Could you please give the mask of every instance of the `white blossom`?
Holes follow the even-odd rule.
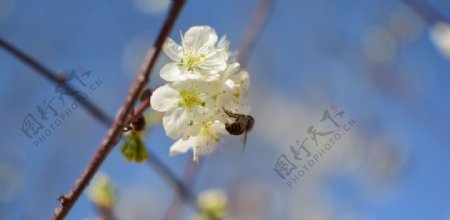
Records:
[[[213,29],[207,26],[196,26],[189,29],[182,38],[182,46],[179,45],[169,38],[164,46],[164,51],[174,62],[165,65],[161,70],[161,77],[170,82],[156,89],[151,96],[151,105],[153,109],[164,113],[163,124],[166,135],[177,141],[170,147],[170,154],[174,155],[187,152],[191,148],[194,160],[198,160],[200,155],[206,155],[214,152],[223,135],[229,135],[225,128],[227,123],[232,123],[234,119],[225,114],[224,109],[239,114],[249,114],[250,110],[246,95],[249,85],[249,73],[240,67],[239,63],[229,61],[229,42],[223,37],[218,42],[217,35]]]
[[[215,31],[210,26],[194,26],[189,29],[182,38],[182,42],[181,46],[171,39],[167,39],[163,47],[164,51],[170,59],[174,61],[163,66],[160,72],[162,78],[168,81],[174,81],[190,79],[196,79],[213,80],[219,77],[218,73],[226,69],[229,54],[228,50],[229,44],[223,37],[218,43],[218,37]]]
[[[156,89],[151,97],[151,102],[152,108],[158,111],[165,112],[163,118],[163,125],[168,136],[174,139],[191,135],[195,135],[200,130],[200,126],[212,116],[217,109],[216,102],[217,92],[217,86],[213,83],[208,83],[198,80],[185,80],[162,86]]]
[[[249,104],[247,98],[247,94],[250,82],[248,73],[245,69],[241,68],[238,63],[230,63],[227,68],[221,75],[221,94],[218,98],[218,105],[224,108],[233,112],[237,112],[241,114],[250,114],[250,109]]]

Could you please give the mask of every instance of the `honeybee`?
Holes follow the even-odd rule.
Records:
[[[232,123],[227,123],[225,124],[225,128],[228,132],[229,134],[234,135],[239,135],[244,134],[243,141],[244,146],[243,147],[243,151],[245,150],[245,146],[247,139],[247,134],[252,128],[254,124],[254,118],[250,115],[239,114],[231,112],[223,108],[224,112],[230,117],[235,119],[236,120]]]

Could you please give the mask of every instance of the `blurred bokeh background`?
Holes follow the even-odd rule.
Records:
[[[418,0],[411,4],[398,0],[373,1],[369,0],[277,0],[251,55],[247,67],[251,77],[249,98],[256,123],[243,154],[239,138],[226,138],[216,153],[202,159],[192,191],[197,194],[210,189],[219,189],[227,198],[227,219],[450,219],[450,176],[447,171],[450,166],[450,86],[450,0]],[[0,36],[56,72],[91,71],[91,75],[69,82],[89,94],[89,98],[112,117],[121,105],[147,51],[156,37],[167,12],[170,0],[93,1],[19,0],[0,0]],[[0,48],[0,118],[2,123],[0,143],[0,219],[48,219],[58,204],[57,197],[70,189],[96,150],[107,129],[80,107],[68,107],[74,101],[67,96],[65,107],[57,97],[53,101],[58,114],[72,110],[41,142],[35,143],[36,137],[29,138],[21,129],[28,114],[39,116],[38,107],[56,96],[56,86],[4,50]],[[118,219],[163,219],[176,195],[174,189],[157,173],[151,164],[127,163],[116,146],[101,168],[115,185],[117,196],[114,212]],[[179,32],[195,25],[210,25],[221,35],[226,34],[233,50],[237,50],[255,8],[260,4],[259,0],[223,0],[219,1],[194,0],[188,1],[170,36],[180,42]],[[294,183],[289,183],[297,171],[307,165],[308,159],[295,160],[290,147],[309,136],[308,127],[313,126],[322,132],[334,129],[320,121],[326,110],[345,111],[340,123],[351,120],[357,123]],[[168,150],[173,141],[167,138],[161,125],[155,125],[145,137],[146,146],[181,179],[192,153],[170,157]],[[94,219],[100,215],[85,192],[66,219]],[[275,171],[280,154],[298,167],[283,180]],[[163,84],[157,72],[169,59],[162,54],[151,78],[150,88]],[[190,205],[182,205],[178,219],[191,219],[197,213]],[[49,127],[49,120],[41,125]]]

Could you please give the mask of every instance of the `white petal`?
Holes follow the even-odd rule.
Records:
[[[174,143],[170,149],[170,155],[174,155],[187,152],[189,149],[193,149],[193,157],[194,161],[198,160],[198,156],[203,155],[207,155],[215,151],[218,143],[218,140],[217,140],[219,133],[227,134],[223,123],[217,121],[209,125],[208,130],[197,134],[196,136],[192,136],[188,138],[179,139],[176,143]]]
[[[199,68],[209,71],[213,74],[226,70],[227,66],[228,54],[224,51],[220,52],[217,52],[207,55],[207,57],[205,61],[198,66],[198,68]]]
[[[237,67],[232,69],[231,70],[229,66],[225,72],[224,72],[222,76],[223,80],[225,80],[225,85],[231,88],[239,90],[239,92],[243,91],[245,92],[245,94],[248,89],[250,83],[249,79],[249,75],[247,71],[244,69]]]
[[[242,70],[237,74],[236,75],[236,79],[238,80],[234,81],[240,85],[240,89],[241,91],[245,91],[248,90],[250,84],[250,80],[248,72],[244,69],[240,69]]]
[[[189,119],[185,109],[181,108],[174,108],[174,109],[167,111],[163,117],[163,125],[167,136],[168,136],[173,139],[177,139],[183,136],[183,133],[188,125],[188,119]]]
[[[216,150],[217,142],[214,140],[202,135],[202,136],[197,137],[197,141],[195,146],[196,152],[199,155],[206,155],[210,154]]]
[[[233,98],[233,85],[230,86],[226,84],[225,83],[222,89],[221,94],[220,92],[217,98],[218,104],[220,106],[224,106],[231,102],[231,101]],[[227,80],[227,82],[232,82],[231,80]]]
[[[230,43],[226,38],[226,35],[222,36],[219,40],[217,44],[217,49],[223,49],[228,50]]]
[[[162,112],[167,111],[176,106],[179,100],[179,92],[168,85],[164,85],[156,89],[153,93],[150,99],[151,107],[155,110],[160,111]]]
[[[229,56],[226,50],[217,50],[215,51],[211,52],[213,53],[206,54],[206,59],[204,63],[206,65],[216,65],[224,63],[226,64],[227,59],[228,61],[228,56]],[[225,68],[221,70],[225,70]]]
[[[219,79],[220,77],[220,75],[216,72],[219,72],[213,69],[215,68],[210,69],[200,68],[198,69],[197,69],[196,73],[198,73],[199,77],[198,79],[209,82],[211,81],[215,81]],[[192,78],[190,79],[195,79],[193,78]]]
[[[183,54],[183,48],[173,41],[172,39],[168,38],[164,44],[163,47],[164,52],[166,53],[168,57],[172,59],[173,61],[180,62]]]
[[[203,70],[203,73],[205,73],[208,75],[214,75],[225,70],[227,65],[225,61],[223,62],[214,62],[216,63],[210,62],[206,62],[200,66],[197,67],[202,70]]]
[[[172,156],[183,153],[186,153],[191,147],[192,146],[190,138],[186,140],[180,139],[174,143],[170,148],[170,156]]]
[[[218,39],[218,37],[216,33],[211,27],[207,26],[194,26],[189,29],[184,35],[182,44],[184,49],[191,48],[195,51],[203,50],[208,47],[214,46]]]
[[[197,87],[203,84],[204,84],[204,82],[199,80],[196,80],[187,79],[180,81],[178,80],[172,83],[173,88],[179,91],[182,90],[189,90],[193,89],[196,91],[198,91]]]
[[[229,135],[229,133],[225,128],[225,124],[223,124],[223,123],[219,121],[215,121],[211,126],[211,129],[216,133],[224,134]]]
[[[197,135],[199,133],[201,126],[202,125],[195,121],[193,121],[194,123],[192,125],[188,126],[186,130],[183,135],[183,138],[187,138],[188,137]]]
[[[223,107],[233,112],[238,112],[241,114],[249,114],[250,110],[248,101],[246,97],[248,91],[249,81],[249,76],[247,71],[239,68],[237,74],[235,69],[226,68],[228,69],[224,73],[223,78],[222,93],[218,97],[218,105]],[[228,78],[225,77],[229,74]]]
[[[231,63],[229,63],[226,69],[222,74],[222,78],[225,79],[226,79],[232,76],[237,74],[241,68],[240,67],[239,63],[235,62]]]
[[[186,73],[186,68],[181,66],[176,63],[169,63],[165,65],[164,65],[160,71],[160,77],[167,81],[176,81],[181,79],[185,77],[186,76],[182,76]]]
[[[202,76],[196,72],[187,72],[187,73],[183,75],[184,76],[179,79],[180,80],[201,80],[202,78]]]

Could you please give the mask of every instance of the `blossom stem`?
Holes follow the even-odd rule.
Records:
[[[118,142],[123,132],[123,128],[132,109],[149,80],[149,77],[159,55],[162,47],[185,3],[185,0],[174,0],[169,13],[161,30],[155,42],[153,47],[149,52],[143,67],[137,76],[129,91],[124,103],[120,109],[118,115],[102,141],[99,148],[78,179],[73,187],[67,195],[60,196],[61,202],[60,207],[56,208],[52,217],[53,220],[57,220],[64,219],[74,205],[93,177],[111,150]]]

